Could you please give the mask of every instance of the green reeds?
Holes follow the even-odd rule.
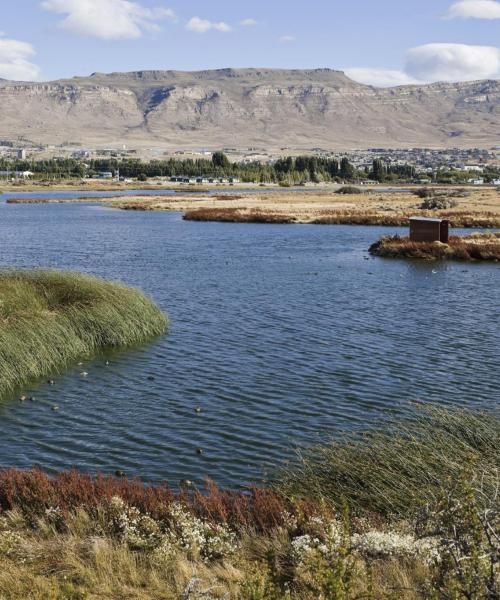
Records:
[[[346,501],[354,512],[361,514],[378,514],[384,516],[406,517],[415,513],[423,506],[434,501],[445,488],[464,476],[479,478],[485,492],[497,485],[500,466],[500,416],[498,412],[484,413],[461,410],[419,406],[410,417],[397,419],[365,432],[348,434],[342,439],[314,447],[302,454],[296,464],[279,474],[278,486],[285,494],[325,500],[337,506]]]
[[[0,397],[33,380],[60,370],[79,359],[93,355],[105,349],[130,346],[141,343],[166,331],[167,319],[153,302],[138,290],[76,273],[52,271],[0,271]]]

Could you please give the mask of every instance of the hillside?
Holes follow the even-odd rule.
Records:
[[[457,83],[442,83],[381,89],[356,83],[341,72],[327,69],[309,70],[226,69],[191,73],[171,71],[143,71],[130,73],[94,74],[89,77],[41,83],[0,82],[1,139],[25,138],[36,143],[55,144],[67,142],[82,146],[115,146],[121,144],[139,147],[258,147],[339,148],[434,146],[447,147],[491,146],[500,140],[500,81],[492,80]]]

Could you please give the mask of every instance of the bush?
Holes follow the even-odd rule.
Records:
[[[445,197],[434,196],[426,198],[422,204],[420,205],[420,209],[425,210],[443,210],[453,208],[457,206],[457,202],[455,200]]]
[[[343,186],[338,190],[334,193],[341,194],[352,195],[361,194],[362,192],[360,189],[354,186]]]

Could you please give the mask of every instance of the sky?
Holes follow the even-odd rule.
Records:
[[[0,77],[7,79],[42,81],[88,75],[92,73],[156,69],[169,70],[196,70],[232,67],[309,68],[329,68],[342,70],[355,80],[372,85],[384,86],[437,81],[459,81],[500,77],[500,0],[274,0],[254,0],[248,3],[228,0],[61,0],[0,0]]]

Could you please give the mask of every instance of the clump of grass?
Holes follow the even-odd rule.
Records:
[[[0,396],[7,394],[28,382],[62,369],[78,359],[93,355],[105,349],[136,345],[165,332],[167,325],[167,319],[153,302],[138,290],[76,273],[52,271],[0,271]]]
[[[233,223],[253,223],[276,224],[289,224],[294,222],[294,217],[285,214],[255,209],[249,210],[234,208],[203,208],[186,212],[183,218],[188,221],[211,221]]]
[[[469,236],[451,236],[448,244],[411,241],[408,237],[392,236],[387,236],[372,245],[369,250],[372,255],[393,258],[411,258],[431,260],[459,260],[470,261],[477,260],[496,261],[500,260],[500,234],[476,234]]]
[[[294,466],[280,474],[279,487],[284,493],[325,500],[337,506],[344,500],[359,514],[395,515],[403,517],[414,514],[426,504],[436,499],[443,488],[460,478],[466,468],[484,475],[483,483],[487,491],[496,487],[498,470],[500,466],[500,415],[496,412],[486,413],[472,412],[456,409],[444,409],[432,406],[421,408],[411,417],[400,419],[362,433],[354,433],[324,445],[319,445],[305,452]]]

